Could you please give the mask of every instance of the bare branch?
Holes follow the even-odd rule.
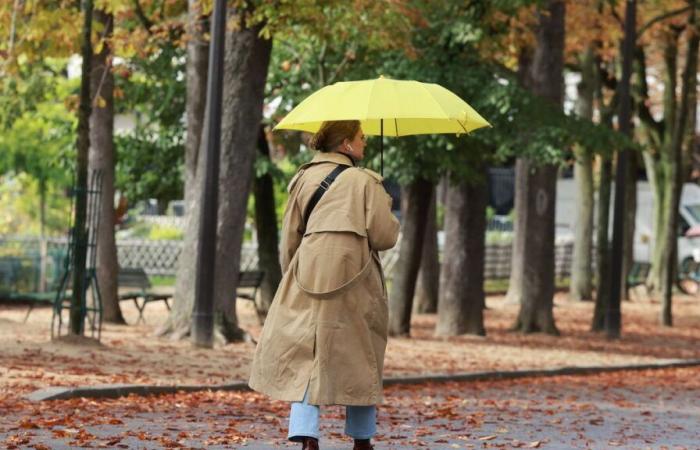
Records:
[[[149,34],[153,34],[151,30],[153,23],[146,15],[141,6],[139,0],[132,0],[135,10],[137,16],[144,27]]]
[[[639,40],[643,33],[657,23],[670,18],[690,11],[692,7],[688,6],[686,7],[664,13],[652,19],[640,28],[637,35],[637,39]]]

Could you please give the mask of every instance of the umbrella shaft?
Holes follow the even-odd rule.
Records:
[[[380,119],[380,173],[383,178],[383,169],[384,165],[383,160],[383,119]]]

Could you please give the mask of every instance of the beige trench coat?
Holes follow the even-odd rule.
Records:
[[[338,153],[318,153],[311,162],[302,166],[289,185],[290,195],[284,217],[280,257],[283,275],[257,345],[249,382],[251,388],[280,400],[301,401],[308,386],[309,404],[370,405],[381,402],[383,361],[387,340],[388,307],[385,283],[378,252],[393,247],[398,237],[399,223],[391,212],[391,199],[381,184],[382,177],[369,170],[351,167],[340,174],[315,207],[303,233],[303,212],[320,183],[338,164],[350,164],[350,158]]]

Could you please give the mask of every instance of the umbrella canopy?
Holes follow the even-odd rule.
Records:
[[[377,79],[336,83],[325,87],[310,95],[289,113],[275,128],[316,132],[324,121],[360,120],[363,132],[368,135],[400,136],[443,133],[458,134],[467,133],[490,124],[469,105],[455,94],[437,84],[406,80],[397,80],[380,77]]]

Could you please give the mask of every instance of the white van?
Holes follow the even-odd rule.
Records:
[[[678,256],[679,263],[695,254],[697,260],[700,260],[700,186],[693,183],[686,183],[683,188],[679,210],[680,214],[679,219]],[[653,214],[654,202],[652,192],[648,181],[638,181],[637,186],[637,208],[636,212],[634,244],[634,261],[650,262],[653,248]],[[576,185],[572,178],[558,179],[557,188],[556,225],[558,239],[574,239],[574,226],[576,218],[576,208],[578,203]],[[612,236],[612,223],[613,215],[611,209],[610,220],[610,236]],[[611,206],[614,205],[614,188],[611,197]]]
[[[685,183],[683,187],[679,209],[678,250],[678,259],[679,263],[685,259],[700,255],[700,239],[697,235],[697,231],[700,227],[700,186],[693,183]],[[654,204],[652,191],[648,182],[638,182],[637,187],[637,203],[636,222],[634,242],[634,259],[638,261],[651,261],[653,246],[653,212]]]

